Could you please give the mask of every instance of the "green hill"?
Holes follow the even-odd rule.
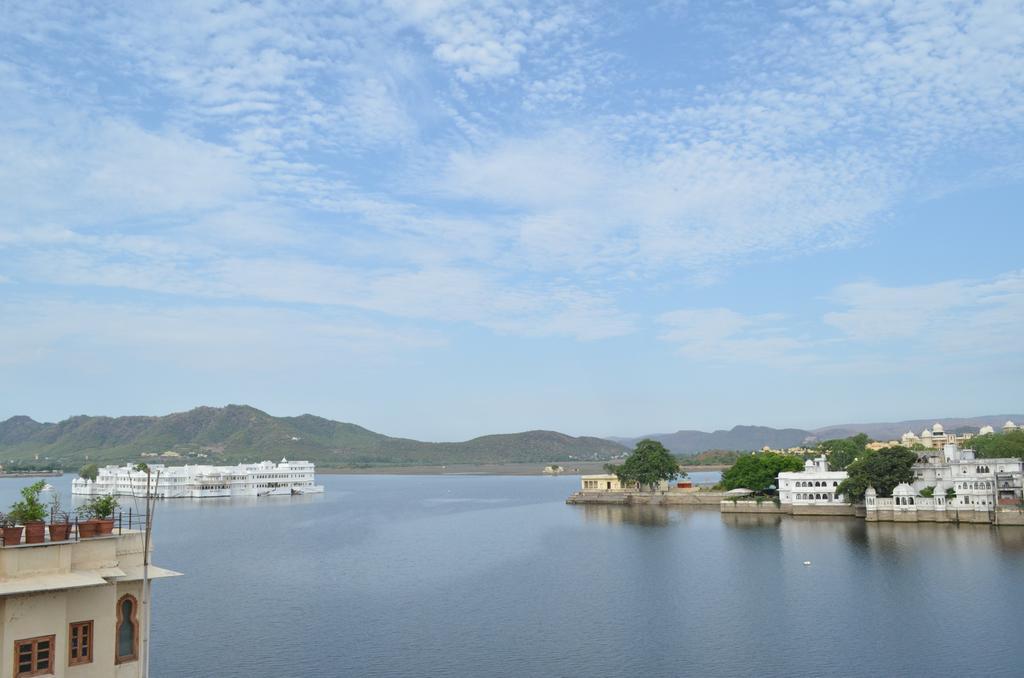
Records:
[[[41,423],[20,415],[0,423],[0,461],[43,459],[73,470],[87,460],[104,464],[137,460],[142,454],[172,451],[184,458],[205,463],[233,463],[285,457],[310,460],[324,467],[404,465],[432,465],[462,463],[537,462],[610,459],[627,451],[614,441],[589,437],[573,437],[548,430],[485,436],[462,442],[431,443],[383,435],[353,424],[334,421],[307,414],[297,417],[275,417],[247,405],[230,405],[222,408],[204,407],[158,417],[129,416],[113,417],[75,416],[57,423]]]

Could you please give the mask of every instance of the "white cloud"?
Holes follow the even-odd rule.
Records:
[[[531,3],[518,0],[420,0],[413,2],[389,1],[398,15],[419,28],[432,46],[433,56],[439,61],[451,67],[459,78],[465,82],[512,76],[520,71],[521,63],[531,46],[558,35],[570,24],[570,10],[566,7],[548,7],[546,3]]]
[[[679,353],[688,358],[717,363],[756,364],[769,367],[802,365],[817,359],[810,351],[811,345],[808,341],[788,336],[782,324],[784,317],[773,314],[745,315],[727,308],[681,309],[659,315],[658,321],[667,328],[658,338],[677,345]]]
[[[519,244],[532,262],[550,265],[632,265],[642,263],[654,273],[678,264],[695,270],[763,251],[799,251],[845,243],[859,234],[869,217],[879,212],[893,198],[884,172],[855,154],[820,159],[780,158],[758,151],[712,143],[671,150],[649,157],[622,157],[623,150],[610,145],[599,136],[562,129],[545,137],[506,142],[488,152],[461,152],[452,155],[440,187],[457,197],[485,201],[519,210]]]
[[[396,352],[437,349],[447,343],[437,332],[408,326],[390,327],[348,314],[253,306],[208,306],[185,305],[172,308],[142,304],[88,303],[11,297],[0,303],[0,315],[17,321],[0,334],[0,364],[24,366],[41,361],[75,370],[93,365],[93,358],[103,363],[110,352],[117,352],[119,360],[138,359],[199,369],[223,370],[252,369],[274,355],[274,369],[322,367],[326,364],[344,364],[384,358]]]
[[[827,299],[844,308],[827,312],[819,320],[811,317],[788,317],[775,313],[745,314],[726,308],[674,310],[658,316],[659,323],[665,328],[658,338],[678,346],[680,354],[693,360],[721,363],[802,366],[813,365],[816,370],[883,373],[897,369],[946,368],[995,356],[1011,356],[1019,363],[1021,340],[1024,330],[1024,272],[1015,271],[986,280],[956,279],[923,285],[887,286],[872,282],[851,283],[839,286]],[[838,330],[843,334],[838,340],[830,330]]]
[[[633,84],[629,61],[594,45],[603,32],[598,6],[512,0],[350,1],[329,6],[203,2],[155,8],[111,7],[92,13],[5,6],[11,49],[27,48],[40,57],[0,65],[4,102],[0,197],[9,208],[0,221],[8,277],[48,284],[132,289],[195,299],[225,299],[343,307],[420,321],[467,322],[503,332],[590,338],[628,333],[635,320],[619,309],[632,291],[615,283],[638,278],[667,285],[710,279],[752,257],[792,256],[848,244],[887,221],[889,209],[918,187],[925,169],[941,160],[948,139],[983,153],[997,146],[1012,160],[1024,109],[1022,14],[1017,3],[835,3],[786,9],[787,18],[733,57],[735,76],[671,96],[647,98],[652,82]],[[748,323],[721,337],[725,352],[791,356],[803,345],[763,316],[745,317]],[[684,351],[714,353],[708,342],[687,334],[692,318],[663,317]],[[858,341],[857,324],[889,325],[878,308],[872,320],[851,318],[852,308],[829,319]],[[725,329],[723,316],[701,319]]]
[[[846,308],[825,314],[825,323],[838,329],[852,340],[869,344],[878,344],[889,341],[905,342],[913,350],[945,355],[948,360],[1003,353],[1019,353],[1024,329],[1024,272],[1017,271],[988,280],[952,280],[929,284],[898,287],[869,282],[848,284],[837,289],[831,298]]]
[[[126,219],[199,211],[217,207],[251,194],[255,187],[246,161],[230,150],[172,130],[159,133],[147,131],[128,121],[114,120],[96,123],[68,114],[47,120],[43,115],[30,134],[0,134],[0,143],[5,149],[6,162],[0,165],[0,196],[9,207],[1,220],[24,227],[61,230],[51,222],[69,224],[112,225]]]

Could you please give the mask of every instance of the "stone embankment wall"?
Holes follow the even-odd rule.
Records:
[[[857,516],[857,507],[846,504],[824,505],[795,505],[789,504],[777,506],[772,500],[759,502],[748,500],[722,500],[720,504],[720,512],[725,513],[751,513],[808,516]]]
[[[1024,511],[1017,509],[1010,509],[1000,508],[995,513],[995,525],[1024,526]]]
[[[925,509],[905,510],[895,507],[866,511],[863,505],[836,504],[832,505],[787,505],[777,506],[771,501],[734,500],[725,498],[723,491],[668,491],[664,492],[576,492],[566,500],[566,504],[690,506],[717,507],[722,514],[745,514],[846,517],[860,517],[869,522],[919,522],[981,524],[992,524],[1004,526],[1024,526],[1024,510],[1016,508],[1001,508],[995,511],[959,511],[953,507],[942,510]]]
[[[1017,509],[1008,509],[1002,508],[994,511],[960,510],[949,508],[945,510],[925,509],[908,510],[904,507],[895,507],[891,508],[880,508],[866,513],[866,521],[871,522],[931,522],[938,523],[991,524],[1007,526],[1013,525],[1024,526],[1024,511]]]
[[[725,493],[718,491],[692,491],[688,492],[674,491],[661,492],[576,492],[566,500],[567,504],[641,505],[662,505],[666,506],[695,505],[717,506],[723,499]]]

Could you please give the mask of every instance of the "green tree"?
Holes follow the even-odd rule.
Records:
[[[634,450],[621,465],[605,465],[609,471],[616,474],[621,483],[638,483],[641,488],[647,487],[653,490],[661,481],[670,481],[677,477],[686,477],[686,473],[679,470],[678,460],[659,442],[647,438],[637,443]]]
[[[1024,458],[1024,430],[1012,430],[1004,433],[996,433],[977,436],[971,439],[970,446],[975,449],[977,458]]]
[[[777,477],[780,472],[787,471],[801,471],[804,467],[804,462],[800,457],[767,452],[744,455],[733,466],[723,472],[722,479],[722,486],[728,490],[744,488],[763,493],[771,487],[777,485]]]
[[[84,479],[95,481],[98,476],[98,467],[94,462],[83,466],[79,471],[79,476]]]
[[[848,438],[827,440],[818,445],[818,450],[827,455],[830,470],[835,471],[844,470],[857,458],[863,454],[870,439],[866,434],[861,433]]]
[[[890,497],[895,486],[904,483],[911,483],[914,479],[913,465],[917,460],[917,453],[901,446],[893,446],[874,451],[867,451],[847,467],[848,477],[837,488],[837,493],[845,495],[846,500],[852,503],[862,502],[868,486],[874,487],[879,497]]]
[[[46,506],[40,502],[39,496],[45,486],[45,482],[41,480],[20,490],[22,499],[13,504],[8,515],[18,523],[25,524],[42,521],[46,518]]]

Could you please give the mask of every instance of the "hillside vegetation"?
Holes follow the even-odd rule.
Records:
[[[432,443],[383,435],[356,425],[313,416],[275,417],[250,406],[232,405],[220,408],[201,407],[185,412],[153,417],[134,416],[116,417],[75,416],[57,423],[41,423],[20,415],[0,423],[0,461],[48,460],[67,469],[76,469],[83,462],[112,463],[136,460],[144,453],[175,452],[191,463],[233,463],[285,457],[310,460],[324,467],[395,465],[428,465],[468,463],[537,462],[610,459],[625,453],[626,449],[613,441],[589,437],[574,437],[548,430],[485,436],[462,442]]]

